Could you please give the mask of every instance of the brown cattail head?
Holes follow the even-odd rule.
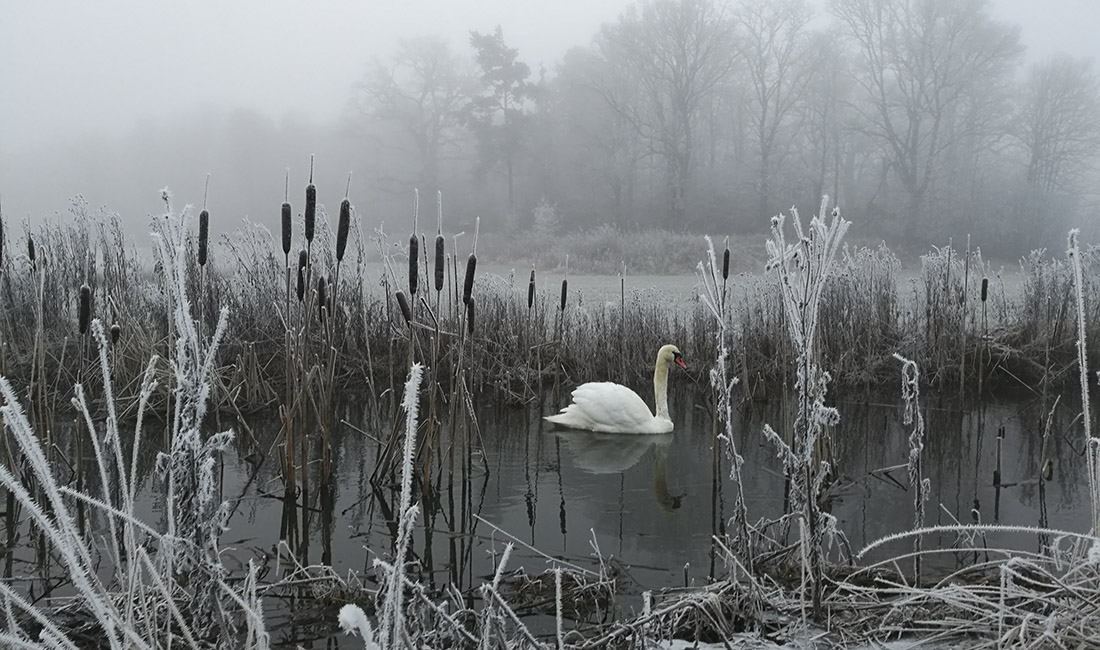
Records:
[[[27,242],[28,244],[28,257],[33,267],[36,261],[36,250],[32,235],[28,234]]]
[[[346,198],[341,201],[340,207],[336,249],[336,257],[338,262],[342,261],[345,254],[350,226],[350,201]]]
[[[199,221],[198,262],[200,266],[205,266],[207,260],[209,228],[209,212],[205,209],[200,212]]]
[[[117,344],[120,338],[121,332],[120,325],[116,323],[111,325],[110,330],[110,336],[112,344]]]
[[[529,283],[527,301],[529,311],[532,309],[535,295],[535,289],[536,285],[535,280],[535,269],[534,266],[531,270]]]
[[[723,261],[722,274],[723,280],[727,280],[729,275],[730,257],[730,251],[727,244],[725,248],[723,255]]]
[[[318,298],[318,305],[320,320],[323,324],[325,320],[325,316],[327,304],[327,284],[323,275],[318,278],[317,294]]]
[[[418,283],[419,242],[415,233],[410,237],[409,244],[409,287],[411,296],[415,296],[417,291]]]
[[[475,324],[475,300],[472,296],[470,300],[467,304],[467,330],[468,334],[473,335]]]
[[[988,278],[984,276],[982,280],[981,291],[981,300],[983,303],[987,301],[988,289]]]
[[[471,298],[472,289],[477,260],[476,254],[472,253],[468,256],[463,287],[463,303],[468,304]]]
[[[86,284],[82,284],[79,291],[78,316],[79,328],[79,332],[82,336],[87,333],[88,327],[90,321],[91,307],[91,288]]]
[[[435,242],[435,249],[434,282],[436,291],[439,292],[443,289],[445,270],[445,244],[444,237],[438,233]]]
[[[297,276],[297,285],[296,290],[298,301],[301,302],[304,298],[305,271],[307,263],[307,254],[305,250],[300,250],[298,263]]]
[[[411,310],[409,304],[403,291],[397,290],[396,296],[400,310],[404,319],[407,324],[411,324],[412,316]]]
[[[292,210],[289,202],[283,202],[281,208],[281,230],[282,248],[284,252],[284,256],[288,256],[291,249]]]
[[[315,230],[316,210],[316,187],[311,181],[307,186],[306,190],[305,223],[305,235],[307,242],[312,242]]]
[[[560,308],[563,312],[567,303],[568,280],[563,278],[561,288]]]

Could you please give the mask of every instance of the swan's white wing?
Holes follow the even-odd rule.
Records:
[[[590,382],[578,386],[572,393],[573,402],[556,415],[547,417],[549,421],[569,427],[606,432],[651,432],[655,418],[643,399],[632,390],[624,386],[609,382]]]

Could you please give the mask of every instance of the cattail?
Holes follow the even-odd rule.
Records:
[[[411,296],[415,296],[417,291],[418,283],[419,242],[415,233],[410,236],[409,245],[409,287]]]
[[[110,330],[110,335],[112,344],[117,344],[120,338],[121,332],[120,325],[116,323],[111,325]]]
[[[988,278],[984,276],[982,280],[981,291],[981,300],[983,303],[987,301],[988,289]]]
[[[723,256],[723,260],[722,275],[723,280],[727,280],[729,275],[730,259],[730,251],[727,245],[724,250]]]
[[[407,324],[411,324],[412,316],[409,304],[403,291],[399,290],[396,292],[396,296],[403,318]]]
[[[475,324],[475,300],[472,296],[470,300],[467,304],[467,330],[469,334],[473,335]]]
[[[338,262],[342,261],[345,254],[350,226],[350,201],[346,198],[341,201],[340,208],[337,237],[336,256]]]
[[[476,254],[471,253],[468,258],[465,273],[465,277],[463,287],[463,300],[464,304],[468,304],[471,298],[472,289],[477,260]]]
[[[205,266],[207,260],[209,225],[209,212],[205,209],[200,212],[199,221],[198,262],[200,266]]]
[[[28,257],[33,267],[36,261],[36,250],[32,235],[28,234],[27,243],[28,241]]]
[[[534,266],[531,270],[529,283],[527,301],[529,311],[532,309],[535,295],[535,269]]]
[[[317,289],[319,314],[322,324],[325,320],[327,292],[326,287],[326,282],[324,277],[320,276],[318,279],[318,284]]]
[[[83,284],[80,288],[79,293],[78,313],[79,329],[79,333],[82,335],[86,334],[90,320],[91,306],[91,289],[87,284]]]
[[[435,264],[434,269],[435,289],[438,293],[442,290],[444,283],[445,267],[444,263],[445,253],[445,246],[443,234],[437,234],[435,242]]]
[[[300,250],[298,263],[297,278],[297,285],[296,290],[298,301],[301,302],[304,298],[305,269],[307,264],[307,254],[305,250]]]
[[[311,159],[311,170],[310,179],[306,189],[305,222],[305,235],[307,242],[311,243],[314,237],[316,213],[316,188],[313,183],[312,174],[312,157]]]
[[[292,209],[289,202],[283,202],[281,208],[281,229],[282,247],[285,256],[289,256],[291,248]]]
[[[567,295],[568,279],[563,278],[561,286],[561,291],[560,308],[563,312],[567,303]]]

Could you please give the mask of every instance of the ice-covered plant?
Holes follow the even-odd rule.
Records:
[[[730,462],[730,477],[733,482],[735,493],[734,515],[732,523],[735,530],[733,546],[740,553],[742,562],[747,566],[752,566],[751,546],[748,525],[748,516],[741,475],[744,460],[738,451],[733,434],[733,420],[731,393],[739,378],[729,376],[729,321],[725,313],[725,282],[728,275],[728,246],[725,250],[722,266],[718,265],[712,240],[708,235],[705,239],[707,244],[707,257],[705,265],[701,260],[697,267],[697,274],[703,286],[702,300],[718,324],[716,335],[716,362],[710,373],[710,382],[717,395],[717,416],[723,427],[722,432],[717,434],[715,443],[721,440],[725,445]]]
[[[923,476],[922,455],[924,444],[924,418],[920,411],[919,397],[920,379],[919,369],[916,363],[895,353],[893,357],[902,362],[902,397],[904,404],[903,424],[913,427],[908,439],[909,451],[907,466],[909,482],[914,494],[914,530],[924,527],[925,505],[930,493],[930,481]],[[919,584],[921,575],[922,536],[914,536],[914,581]]]
[[[393,563],[390,567],[378,559],[374,564],[389,573],[386,587],[379,590],[381,618],[379,626],[379,636],[384,647],[399,647],[404,645],[404,623],[405,557],[412,534],[412,529],[419,514],[419,506],[411,503],[419,403],[418,395],[423,372],[422,364],[417,363],[410,368],[402,404],[406,414],[406,422],[402,460],[400,501],[398,513],[398,534]]]
[[[0,378],[0,419],[25,460],[37,489],[32,492],[5,467],[0,466],[0,483],[13,494],[64,569],[82,608],[93,620],[102,648],[244,648],[264,650],[270,646],[256,589],[256,574],[253,566],[241,587],[229,586],[218,549],[218,536],[224,528],[226,506],[215,501],[214,452],[232,436],[228,432],[203,441],[200,430],[212,373],[214,349],[224,327],[225,313],[213,341],[205,345],[198,339],[196,325],[190,316],[186,294],[182,215],[166,214],[157,244],[174,308],[174,328],[178,335],[174,359],[176,415],[173,424],[171,449],[158,461],[167,484],[168,530],[161,532],[135,515],[139,477],[137,466],[144,435],[143,420],[156,386],[156,356],[148,364],[138,399],[128,467],[125,459],[108,354],[109,343],[101,320],[92,320],[91,329],[98,346],[107,420],[96,424],[83,385],[76,385],[73,403],[89,430],[98,475],[96,494],[68,487],[49,464],[43,448],[6,378]],[[0,583],[0,607],[7,622],[0,632],[0,646],[26,648],[75,648],[80,645],[48,613],[49,601],[29,602],[7,584]],[[108,530],[103,537],[83,535],[72,512],[76,501],[100,515]],[[24,627],[29,620],[40,630],[36,641]],[[101,566],[110,566],[114,576],[101,575]],[[238,635],[238,622],[244,620],[244,637]]]
[[[829,375],[817,365],[818,313],[826,281],[831,272],[840,243],[850,223],[840,217],[839,209],[833,209],[827,218],[828,198],[824,197],[818,215],[810,220],[808,229],[804,229],[795,208],[790,212],[796,241],[788,243],[785,231],[786,217],[782,214],[772,218],[771,236],[767,242],[769,258],[766,270],[776,274],[779,282],[788,332],[796,353],[795,386],[797,401],[792,440],[789,444],[769,426],[765,425],[764,433],[777,447],[790,483],[791,510],[798,514],[799,546],[805,578],[810,582],[808,592],[812,598],[814,618],[820,619],[823,613],[821,603],[823,585],[824,541],[828,534],[836,530],[834,518],[819,507],[818,497],[829,468],[827,462],[818,458],[818,441],[827,428],[838,423],[837,409],[824,405]]]
[[[1090,417],[1084,296],[1082,268],[1078,243],[1078,230],[1074,229],[1069,232],[1068,255],[1073,269],[1077,314],[1078,339],[1077,343],[1080,387],[1082,399],[1082,413],[1086,446],[1087,469],[1091,500],[1092,531],[1095,536],[1100,537],[1100,440],[1092,435]]]

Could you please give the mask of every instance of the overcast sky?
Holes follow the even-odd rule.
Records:
[[[148,2],[144,0],[31,1],[4,0],[0,15],[0,155],[9,156],[40,142],[62,140],[81,132],[107,136],[125,132],[141,121],[159,121],[200,108],[253,108],[277,119],[292,114],[320,121],[334,117],[344,105],[350,85],[360,77],[370,57],[387,55],[400,38],[429,34],[444,34],[458,51],[466,51],[468,30],[486,31],[501,23],[506,39],[537,72],[540,62],[550,67],[570,47],[587,43],[600,24],[615,19],[628,0],[359,0],[304,1],[300,0],[235,0],[224,2]],[[1021,25],[1031,58],[1060,51],[1100,59],[1100,3],[1095,0],[993,0],[994,16]]]

